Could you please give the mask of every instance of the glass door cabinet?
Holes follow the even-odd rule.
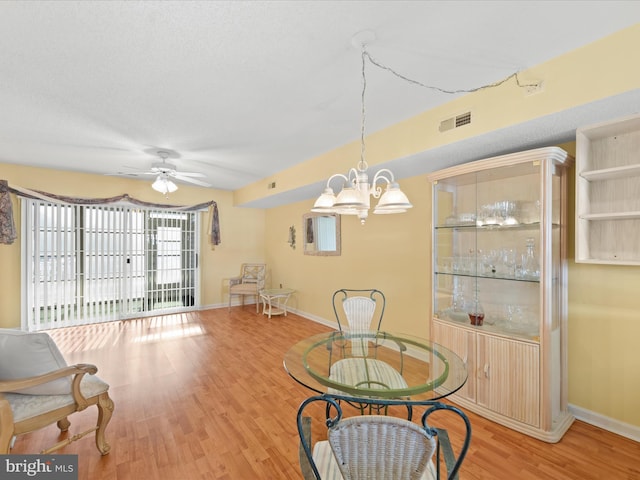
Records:
[[[432,339],[459,354],[467,364],[469,379],[463,389],[451,397],[453,401],[499,423],[548,442],[557,442],[574,420],[567,410],[566,349],[566,234],[567,166],[574,160],[561,148],[549,147],[472,162],[429,174],[433,192],[432,239],[433,258]]]

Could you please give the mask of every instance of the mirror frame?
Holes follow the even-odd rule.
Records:
[[[303,215],[302,241],[303,247],[303,252],[306,255],[321,256],[337,256],[341,255],[341,217],[339,214],[331,213],[307,213]],[[321,250],[317,250],[313,243],[307,243],[307,237],[308,239],[307,231],[308,227],[315,228],[315,219],[319,217],[331,217],[335,219],[336,249],[331,251]]]

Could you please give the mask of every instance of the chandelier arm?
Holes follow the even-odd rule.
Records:
[[[384,181],[386,185],[389,185],[395,183],[394,176],[390,170],[386,169],[381,169],[374,175],[371,186],[371,193],[376,199],[381,197],[382,191],[382,187],[377,184],[381,181]],[[388,178],[385,174],[388,174]]]
[[[377,172],[376,173],[373,179],[373,184],[377,184],[377,180],[381,179],[386,180],[387,184],[396,182],[393,173],[388,169],[382,169]],[[390,178],[388,178],[383,174],[387,173],[388,174]]]
[[[331,176],[327,181],[327,188],[330,188],[330,184],[333,179],[336,178],[341,178],[343,179],[345,183],[350,183],[351,180],[346,176],[343,174],[338,173]]]

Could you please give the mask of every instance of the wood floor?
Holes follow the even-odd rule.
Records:
[[[79,478],[95,480],[200,479],[242,480],[249,479],[301,479],[298,463],[298,440],[295,422],[297,407],[310,392],[290,378],[283,369],[282,358],[289,346],[307,336],[329,330],[323,326],[292,314],[270,319],[256,313],[252,306],[181,314],[57,330],[51,333],[69,363],[94,363],[99,367],[98,375],[110,384],[110,393],[115,403],[115,413],[105,435],[113,448],[108,456],[101,457],[90,435],[57,452],[79,454]],[[558,444],[547,444],[512,431],[469,413],[473,428],[471,448],[460,474],[462,480],[481,479],[529,480],[640,479],[640,444],[630,440],[577,421]],[[19,437],[12,453],[35,453],[57,441],[60,436],[56,426]],[[95,409],[70,417],[72,434],[88,429],[95,420]]]

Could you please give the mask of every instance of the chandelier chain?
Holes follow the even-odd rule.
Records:
[[[366,79],[365,70],[367,53],[363,46],[361,57],[362,61],[362,68],[361,72],[362,78],[361,109],[361,136],[360,140],[361,148],[360,161],[357,168],[361,171],[366,171],[368,167],[365,157],[365,120],[366,116],[365,105]]]
[[[517,72],[499,81],[471,89],[449,90],[425,84],[409,78],[382,64],[373,58],[367,51],[363,42],[361,53],[361,73],[362,79],[361,102],[360,159],[357,165],[357,170],[350,168],[348,176],[341,174],[335,174],[328,178],[326,188],[314,204],[312,212],[329,213],[341,215],[357,215],[363,225],[369,213],[371,196],[379,200],[373,212],[377,214],[391,214],[404,213],[413,206],[394,179],[393,173],[387,169],[381,169],[374,176],[370,186],[366,172],[368,167],[365,157],[366,110],[365,105],[365,98],[367,86],[366,75],[366,63],[367,59],[374,65],[409,83],[441,93],[450,94],[470,93],[499,86],[515,78],[517,86],[522,88],[539,85],[537,84],[521,84]],[[336,178],[341,178],[346,182],[337,198],[330,185],[331,181]],[[386,182],[386,189],[383,194],[381,187],[377,184]],[[355,171],[355,177],[350,177]]]
[[[448,94],[471,93],[499,86],[507,82],[513,78],[515,78],[517,86],[521,88],[536,86],[539,85],[536,83],[531,83],[525,84],[521,83],[517,72],[514,73],[503,79],[490,84],[488,84],[474,88],[468,89],[449,90],[435,86],[428,85],[413,79],[407,77],[397,72],[391,68],[379,62],[365,50],[363,50],[363,62],[365,57],[374,65],[379,68],[387,71],[399,78],[407,82],[442,93]]]
[[[515,78],[517,86],[521,88],[536,86],[538,83],[521,83],[518,72],[512,74],[501,80],[492,83],[469,89],[462,89],[450,90],[426,84],[408,77],[381,63],[370,55],[363,44],[361,54],[361,72],[362,80],[361,103],[361,122],[360,143],[361,147],[360,158],[358,165],[358,170],[362,172],[367,170],[368,166],[365,156],[366,113],[365,104],[365,97],[367,85],[365,68],[367,59],[375,66],[381,69],[389,72],[393,75],[409,83],[438,92],[448,94],[472,93],[487,89],[497,87]]]

